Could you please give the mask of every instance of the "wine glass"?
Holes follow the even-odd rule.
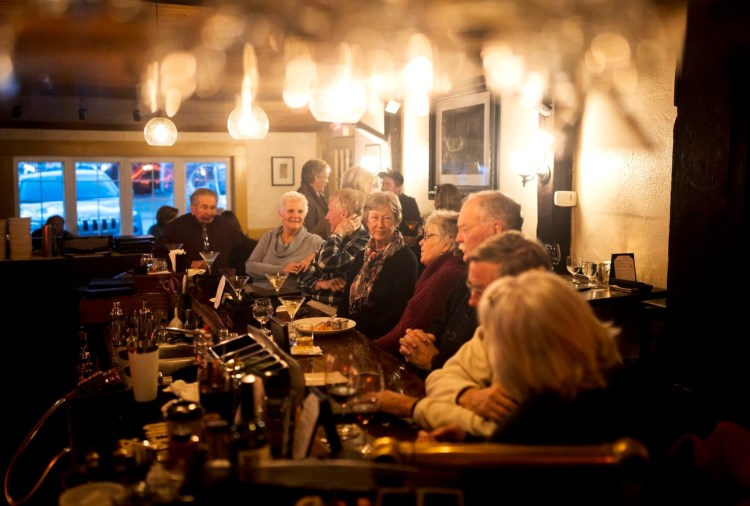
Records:
[[[560,248],[559,243],[546,243],[545,246],[550,259],[550,262],[552,266],[552,270],[554,271],[556,266],[559,264],[561,257],[561,252]]]
[[[297,335],[294,325],[294,319],[295,315],[306,299],[304,296],[283,296],[278,299],[283,305],[290,317],[289,330],[289,334],[290,348],[296,347]]]
[[[235,275],[233,276],[226,276],[226,278],[236,295],[237,300],[241,300],[245,285],[249,279],[249,275]]]
[[[221,252],[218,251],[201,251],[200,254],[203,259],[207,265],[207,272],[210,276],[211,272],[211,267],[214,262]]]
[[[255,300],[252,309],[252,315],[257,321],[261,323],[260,331],[269,336],[270,331],[266,326],[267,321],[270,319],[274,312],[274,309],[270,298],[259,298]]]
[[[352,353],[345,353],[337,354],[329,353],[324,356],[325,364],[325,387],[327,393],[335,403],[339,405],[342,423],[335,426],[340,440],[348,440],[356,437],[361,433],[355,424],[345,423],[348,402],[357,395],[359,377]]]
[[[596,275],[597,267],[597,262],[584,260],[581,265],[581,271],[584,276],[588,279],[588,287],[594,287],[599,286],[595,283],[594,279]]]
[[[272,273],[265,273],[266,277],[274,288],[278,298],[279,296],[280,290],[286,280],[289,274],[285,272],[274,272]]]
[[[572,277],[572,281],[576,284],[576,275],[580,274],[581,266],[581,260],[575,256],[569,255],[566,259],[566,268]]]
[[[363,456],[369,455],[372,449],[368,432],[368,425],[375,416],[380,407],[380,402],[379,395],[384,389],[384,376],[381,364],[373,361],[369,361],[359,366],[359,387],[356,395],[351,402],[351,408],[362,429],[362,446],[358,449]]]

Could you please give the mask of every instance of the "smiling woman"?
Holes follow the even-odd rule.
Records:
[[[322,245],[323,239],[319,236],[308,232],[304,225],[304,220],[308,210],[308,203],[306,197],[299,192],[291,191],[283,194],[280,199],[279,212],[280,226],[267,232],[261,236],[260,240],[245,264],[246,273],[253,277],[253,285],[270,289],[271,285],[265,277],[265,273],[282,271],[289,274],[285,284],[296,287],[297,275],[309,264],[318,248]]]

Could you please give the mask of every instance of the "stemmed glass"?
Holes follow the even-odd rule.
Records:
[[[340,440],[348,440],[358,436],[360,432],[356,425],[345,423],[348,402],[356,396],[359,389],[359,376],[352,353],[344,353],[340,355],[329,353],[324,357],[325,363],[325,383],[326,391],[333,401],[340,406],[340,410],[342,423],[335,426]]]
[[[281,287],[282,287],[288,276],[288,273],[284,272],[276,272],[272,273],[265,273],[266,277],[274,288],[276,292],[277,297],[279,297]]]
[[[547,252],[549,256],[553,272],[559,263],[561,258],[561,252],[560,248],[559,243],[547,243],[545,245]]]
[[[294,318],[297,312],[304,302],[306,297],[302,296],[283,296],[278,299],[283,305],[290,317],[289,330],[289,334],[290,348],[296,347],[297,335],[294,325]]]
[[[203,259],[207,265],[207,272],[210,276],[211,272],[211,267],[214,262],[221,252],[218,251],[201,251],[200,254]]]
[[[244,290],[244,286],[247,282],[249,280],[249,276],[245,275],[236,275],[232,276],[226,276],[226,278],[236,295],[237,300],[241,300]]]
[[[381,364],[373,361],[368,361],[359,367],[359,387],[356,396],[352,399],[351,406],[353,412],[362,428],[362,446],[358,449],[363,456],[367,456],[373,450],[369,440],[368,425],[375,416],[380,407],[380,394],[384,389],[384,376]]]
[[[266,324],[273,314],[274,309],[270,298],[259,298],[255,300],[252,309],[252,313],[254,318],[261,323],[261,331],[268,336],[271,332],[267,329]]]
[[[588,286],[593,288],[599,286],[595,283],[594,279],[596,275],[597,267],[597,262],[593,261],[588,261],[584,260],[581,265],[581,271],[588,280]]]

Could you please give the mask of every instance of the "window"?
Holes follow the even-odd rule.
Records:
[[[31,231],[40,228],[50,216],[58,214],[66,218],[66,229],[78,235],[144,235],[154,223],[156,212],[163,204],[178,207],[181,212],[189,212],[189,196],[196,188],[207,187],[217,192],[220,208],[227,208],[228,196],[227,178],[228,160],[126,160],[116,159],[103,161],[62,159],[50,160],[26,160],[16,157],[19,217],[31,217]],[[122,187],[122,171],[130,171],[130,183]],[[129,208],[133,213],[122,213]]]

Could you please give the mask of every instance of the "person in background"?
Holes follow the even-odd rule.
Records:
[[[74,234],[65,229],[65,219],[60,215],[51,215],[46,219],[45,225],[51,225],[55,231],[55,235],[59,241],[75,237],[75,234]],[[41,227],[31,232],[31,237],[42,237],[42,229]]]
[[[347,169],[341,177],[341,188],[350,188],[362,191],[367,195],[372,193],[376,184],[376,179],[373,174],[362,167],[356,165]]]
[[[310,233],[303,224],[308,210],[308,203],[306,197],[297,191],[290,191],[283,194],[280,199],[278,212],[281,225],[264,233],[256,246],[245,263],[245,272],[253,278],[253,284],[265,288],[272,289],[272,286],[265,276],[266,273],[282,271],[289,274],[286,283],[297,287],[297,275],[307,267],[324,241],[320,236]]]
[[[466,274],[466,267],[461,258],[461,253],[456,242],[458,211],[436,210],[426,219],[425,232],[420,244],[421,248],[420,261],[425,267],[416,284],[414,295],[409,301],[397,325],[384,335],[375,340],[376,344],[400,359],[404,357],[399,352],[400,340],[410,328],[422,328],[441,315],[450,294],[457,284],[464,281]]]
[[[424,329],[416,328],[409,329],[404,336],[401,350],[407,361],[411,361],[411,357],[423,357],[419,366],[425,371],[438,368],[473,335],[477,325],[475,310],[470,304],[471,292],[466,283],[459,283],[450,295],[442,315],[434,320]],[[456,241],[464,254],[464,262],[468,261],[468,255],[486,239],[507,230],[520,230],[523,222],[520,205],[499,191],[487,190],[470,195],[464,203],[459,214]],[[433,347],[441,351],[434,355]],[[429,363],[424,360],[425,357],[432,357]]]
[[[372,339],[383,335],[396,325],[414,291],[417,275],[417,260],[410,248],[406,246],[398,227],[402,217],[400,204],[396,195],[391,192],[376,192],[368,196],[364,210],[364,218],[371,237],[365,249],[358,253],[352,265],[350,276],[338,307],[338,316],[355,319],[358,331]]]
[[[419,237],[419,230],[422,223],[421,215],[416,200],[412,197],[405,195],[403,191],[404,177],[399,171],[380,172],[378,175],[382,180],[381,191],[390,191],[397,195],[402,208],[403,218],[399,226],[399,229],[404,237],[406,243],[410,246],[418,246]]]
[[[454,184],[446,183],[438,186],[436,190],[434,203],[435,209],[442,209],[453,210],[459,212],[461,208],[463,200],[463,197],[459,189]]]
[[[317,252],[315,257],[309,266],[297,279],[303,294],[315,300],[334,306],[338,305],[349,277],[349,270],[357,254],[364,249],[370,238],[369,232],[362,224],[362,217],[366,195],[361,191],[345,187],[333,193],[329,200],[329,208],[326,217],[333,231]]]
[[[206,250],[206,242],[209,249],[221,252],[211,267],[213,271],[218,272],[222,268],[230,266],[232,256],[235,254],[248,256],[253,247],[252,241],[239,230],[231,226],[229,222],[217,214],[218,195],[212,190],[207,188],[198,188],[190,195],[190,212],[182,215],[168,223],[160,237],[154,243],[153,252],[155,257],[168,258],[168,249],[166,245],[172,243],[182,243],[190,268],[198,269],[207,267],[199,252]]]
[[[327,222],[325,218],[328,211],[328,206],[323,192],[328,182],[331,169],[326,161],[319,159],[310,159],[303,165],[301,173],[301,184],[297,191],[306,197],[308,202],[308,211],[304,223],[306,229],[312,233],[319,235],[325,239],[330,231],[327,227]]]
[[[155,240],[160,237],[168,223],[175,219],[179,214],[179,209],[175,207],[167,205],[159,207],[156,214],[156,221],[148,230],[148,234],[153,236]]]
[[[239,221],[239,220],[234,212],[230,210],[225,210],[221,213],[221,217],[228,222],[231,226],[250,239],[252,245],[251,254],[258,242],[245,234]],[[232,254],[231,264],[230,267],[234,267],[236,272],[242,273],[245,269],[245,262],[249,256],[244,255],[243,252],[237,251]]]
[[[495,281],[484,291],[479,304],[479,338],[484,341],[493,385],[498,385],[516,406],[489,437],[493,441],[522,444],[596,444],[609,442],[628,436],[640,439],[642,429],[634,389],[625,370],[615,341],[616,329],[599,321],[588,303],[576,294],[570,283],[548,271],[534,270],[512,277],[504,277]],[[464,440],[466,435],[460,426],[448,425],[420,435],[421,440]]]

